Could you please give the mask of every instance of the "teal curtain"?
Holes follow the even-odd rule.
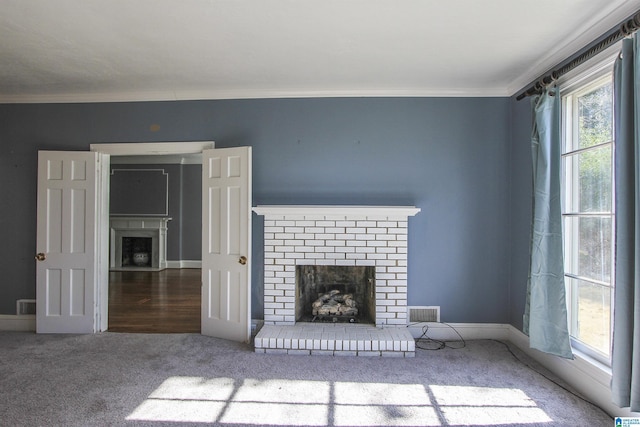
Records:
[[[530,268],[527,286],[527,295],[524,318],[524,332],[530,336],[530,347],[566,358],[573,358],[569,339],[564,277],[560,181],[561,163],[561,131],[560,125],[561,113],[560,96],[557,89],[547,89],[542,94],[532,98],[533,126],[531,143],[533,163],[533,210],[530,255]]]
[[[621,407],[630,407],[630,411],[640,411],[640,174],[639,170],[640,160],[639,142],[640,138],[640,60],[638,33],[631,39],[624,39],[620,58],[616,62],[614,68],[615,157],[615,210],[616,208],[614,323],[612,358],[612,394],[614,403]]]

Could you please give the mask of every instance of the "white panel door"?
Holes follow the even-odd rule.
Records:
[[[250,338],[250,303],[251,205],[251,147],[237,147],[231,148],[207,150],[203,151],[203,193],[202,200],[203,212],[202,265],[202,301],[201,330],[202,334],[238,341],[248,342]]]
[[[98,280],[98,254],[96,217],[98,206],[96,194],[99,168],[98,152],[66,152],[40,151],[38,158],[37,229],[36,284],[36,328],[38,333],[92,333],[96,331],[96,292]]]

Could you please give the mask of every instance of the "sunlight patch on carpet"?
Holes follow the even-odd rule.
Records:
[[[460,386],[446,386],[432,385],[430,388],[439,407],[449,425],[500,425],[516,423],[520,424],[539,423],[549,423],[553,421],[542,409],[538,408],[536,402],[529,398],[521,389]]]
[[[128,416],[127,420],[202,423],[302,426],[416,426],[441,426],[446,419],[447,425],[490,425],[514,423],[544,423],[552,420],[520,389],[441,386],[433,385],[426,388],[421,384],[407,384],[266,379],[248,379],[183,377],[171,377],[166,380]]]

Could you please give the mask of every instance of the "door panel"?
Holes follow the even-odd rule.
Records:
[[[38,333],[95,333],[95,311],[97,280],[96,210],[97,182],[96,175],[99,170],[98,154],[90,152],[62,152],[40,151],[38,160],[37,233],[37,251],[44,253],[44,259],[36,263],[36,328]]]
[[[221,149],[207,150],[203,151],[203,236],[202,271],[203,284],[202,289],[202,334],[233,340],[249,342],[250,336],[250,263],[248,259],[251,251],[250,233],[251,225],[251,146]]]

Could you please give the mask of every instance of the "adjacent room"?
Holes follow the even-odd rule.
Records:
[[[449,2],[373,0],[201,0],[137,2],[92,0],[0,0],[0,185],[2,229],[0,303],[0,418],[14,425],[380,425],[536,425],[622,425],[640,420],[638,230],[640,63],[640,1],[636,0],[458,0]]]

